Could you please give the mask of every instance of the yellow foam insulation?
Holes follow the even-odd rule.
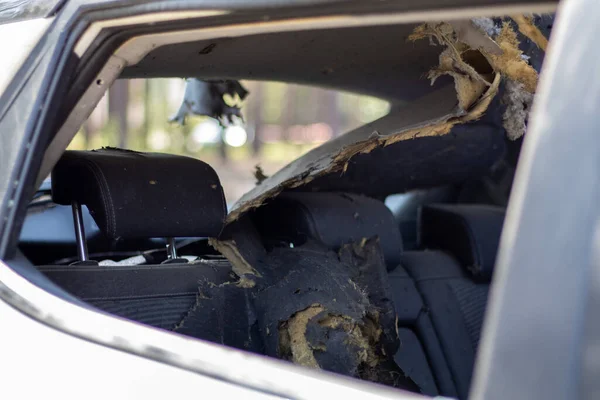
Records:
[[[213,248],[219,252],[231,262],[233,272],[241,278],[237,286],[248,288],[255,286],[253,281],[245,276],[247,275],[253,275],[259,277],[261,276],[259,272],[250,265],[240,253],[236,245],[235,241],[231,240],[225,241],[220,241],[213,238],[209,238],[209,243]]]
[[[454,53],[457,50],[448,48],[440,54],[439,61],[439,67],[431,71],[428,76],[433,84],[438,77],[442,75],[451,75],[454,79],[460,108],[466,109],[479,98],[490,84],[469,65],[460,61],[458,63]]]
[[[307,324],[314,318],[325,311],[324,307],[318,304],[314,304],[309,307],[296,313],[288,320],[281,324],[279,328],[280,347],[280,353],[291,355],[291,361],[296,364],[316,369],[321,368],[314,356],[314,350],[327,351],[323,346],[314,347],[306,340],[306,332]],[[367,316],[362,323],[358,323],[349,317],[341,315],[328,315],[318,320],[318,324],[322,327],[344,331],[347,335],[347,344],[357,350],[357,360],[371,367],[375,367],[380,362],[381,358],[375,350],[375,346],[379,341],[382,331],[378,324],[378,316]]]
[[[297,312],[287,321],[281,325],[279,329],[280,345],[280,352],[290,352],[292,357],[291,361],[296,364],[316,369],[320,368],[314,356],[313,349],[306,339],[306,328],[308,323],[311,319],[325,310],[320,304],[314,304],[303,310]]]
[[[486,55],[495,70],[500,72],[501,74],[514,81],[523,84],[525,89],[530,93],[535,93],[538,80],[538,72],[521,57],[523,53],[519,48],[519,44],[516,34],[509,23],[505,22],[499,35],[496,40],[503,51],[501,55],[496,55],[492,54]]]
[[[381,333],[381,329],[375,325],[371,327],[369,323],[369,328],[365,328],[346,316],[333,315],[329,315],[317,322],[322,326],[333,329],[342,329],[348,336],[347,343],[354,348],[358,349],[357,360],[371,367],[375,367],[380,360],[375,351],[373,344],[379,341]]]
[[[519,31],[524,35],[534,42],[537,46],[545,52],[547,48],[548,44],[548,40],[534,23],[531,17],[523,15],[515,15],[510,17],[517,23]]]
[[[408,39],[414,41],[425,38],[436,39],[438,43],[446,46],[446,49],[439,55],[439,66],[433,69],[429,72],[428,77],[433,85],[438,77],[445,75],[449,75],[453,77],[455,84],[459,106],[466,111],[476,100],[480,98],[486,89],[490,86],[490,82],[485,78],[482,71],[477,71],[474,65],[467,63],[464,56],[468,52],[472,50],[468,44],[458,41],[452,25],[445,23],[439,24],[424,24],[417,27]]]
[[[430,71],[429,78],[433,81],[441,75],[449,75],[454,78],[459,104],[464,106],[477,98],[484,88],[482,79],[477,79],[477,75],[486,80],[487,67],[506,78],[507,84],[503,99],[507,107],[503,117],[503,123],[509,139],[516,140],[526,132],[526,118],[538,83],[538,72],[523,59],[516,33],[509,22],[505,21],[494,40],[496,47],[478,37],[478,34],[492,40],[488,35],[471,23],[464,22],[449,24],[444,22],[436,24],[423,24],[415,29],[409,40],[429,39],[447,47],[440,55],[439,66]],[[511,17],[517,24],[519,31],[536,43],[539,47],[545,50],[548,41],[528,16],[518,15]],[[485,58],[486,63],[481,61],[481,57]]]
[[[495,72],[522,84],[528,92],[534,93],[537,85],[538,77],[538,72],[523,59],[516,33],[512,28],[509,22],[504,23],[499,35],[495,40],[501,51],[490,51],[484,46],[474,49],[466,43],[459,41],[464,36],[459,36],[454,30],[453,26],[444,22],[434,24],[429,23],[418,26],[408,39],[413,41],[427,38],[436,39],[438,43],[447,47],[440,55],[440,66],[430,71],[429,78],[433,80],[441,75],[451,75],[455,80],[459,100],[470,99],[477,94],[477,82],[482,82],[486,79],[481,75],[485,70],[476,70],[476,66],[467,62],[464,55],[473,54],[474,50],[480,53],[488,62]]]

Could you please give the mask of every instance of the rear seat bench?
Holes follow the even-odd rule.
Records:
[[[141,153],[115,149],[105,149],[94,151],[66,151],[54,170],[52,176],[52,196],[57,204],[69,205],[73,202],[86,205],[103,234],[112,239],[150,237],[217,237],[222,229],[226,211],[223,189],[214,170],[204,162],[190,158],[163,154]],[[173,329],[195,303],[198,290],[198,282],[206,280],[217,284],[231,280],[231,267],[226,260],[201,260],[189,263],[186,259],[172,258],[160,265],[101,265],[89,260],[66,266],[41,266],[37,268],[52,281],[76,297],[103,311],[163,329]]]
[[[402,345],[395,357],[397,363],[420,387],[424,394],[467,398],[474,360],[487,300],[487,295],[504,215],[504,211],[500,208],[471,205],[437,205],[424,207],[421,212],[419,231],[421,251],[403,252],[401,236],[393,215],[382,202],[363,196],[341,193],[284,193],[254,214],[254,221],[264,239],[299,245],[309,238],[317,240],[336,250],[343,244],[360,240],[364,237],[378,236],[389,272],[389,278],[398,317],[398,332]]]

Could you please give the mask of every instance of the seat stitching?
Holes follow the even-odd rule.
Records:
[[[189,292],[164,293],[155,294],[139,295],[122,296],[92,297],[82,297],[80,298],[86,301],[101,300],[124,300],[147,299],[152,298],[171,297],[188,296],[197,295],[197,291],[193,291]]]
[[[106,213],[105,218],[105,222],[108,230],[110,226],[109,222],[109,216],[112,212],[106,200],[103,192],[105,191],[101,182],[100,181],[96,168],[98,167],[88,159],[79,159],[75,161],[74,165],[80,164],[88,169],[93,175],[96,180],[99,184],[99,187],[101,195],[102,203],[104,207]]]
[[[465,279],[469,279],[465,277],[448,276],[444,276],[442,277],[438,277],[418,278],[412,278],[414,281],[419,282],[435,281],[442,280]]]
[[[88,159],[94,169],[95,167],[99,173],[102,180],[101,185],[104,185],[110,206],[110,214],[112,221],[112,228],[111,232],[113,237],[116,236],[116,218],[114,209],[114,205],[107,180],[102,170],[97,163],[90,159]]]

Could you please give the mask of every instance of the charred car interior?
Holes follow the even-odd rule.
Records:
[[[137,55],[119,71],[119,78],[180,77],[195,78],[197,82],[235,82],[241,79],[273,80],[308,84],[362,93],[388,100],[393,105],[388,115],[321,145],[262,181],[228,210],[220,179],[210,164],[188,157],[111,148],[88,151],[64,151],[77,123],[86,117],[74,100],[57,115],[56,131],[43,160],[37,182],[51,174],[51,180],[41,185],[29,206],[14,265],[29,270],[46,289],[82,307],[186,336],[431,396],[468,398],[505,213],[523,137],[554,17],[551,13],[417,23],[382,23],[306,30],[296,29],[250,34],[237,33],[196,40],[179,40],[174,32],[158,46]],[[222,91],[214,97],[187,94],[183,113],[196,113],[221,118],[237,111],[222,106]],[[400,208],[390,209],[383,203],[388,196],[401,193],[414,194]],[[74,74],[73,91],[82,89],[91,72],[84,69]],[[102,92],[111,81],[100,73],[92,83]],[[90,62],[94,55],[83,52],[79,59]],[[124,49],[119,57],[129,59]]]

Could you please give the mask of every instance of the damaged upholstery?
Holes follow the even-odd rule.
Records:
[[[248,192],[235,203],[227,217],[227,223],[231,223],[250,210],[260,207],[265,201],[291,189],[302,191],[339,191],[360,193],[370,195],[388,195],[412,188],[421,188],[439,185],[457,175],[462,179],[483,174],[504,155],[503,134],[500,117],[497,112],[482,115],[488,106],[497,109],[503,107],[496,95],[501,80],[498,75],[486,94],[468,113],[457,107],[454,87],[447,86],[408,105],[392,111],[388,115],[329,141],[315,148],[269,177]],[[411,156],[412,152],[417,153],[421,158]]]
[[[429,188],[460,182],[484,175],[502,158],[505,152],[504,132],[499,123],[495,123],[489,118],[484,118],[476,122],[455,126],[450,134],[437,137],[422,137],[401,141],[382,147],[378,147],[370,152],[357,154],[348,161],[344,174],[326,174],[311,181],[296,189],[302,191],[340,191],[364,194],[370,196],[383,196],[405,192],[409,190]]]
[[[377,200],[342,194],[294,194],[282,197],[290,202],[269,204],[255,219],[265,223],[255,231],[247,216],[229,225],[213,245],[230,259],[240,280],[236,284],[202,285],[197,303],[177,329],[180,333],[196,335],[200,331],[209,332],[209,340],[287,360],[306,367],[322,369],[413,391],[420,391],[392,359],[399,345],[396,329],[395,310],[387,278],[387,267],[377,231],[394,232],[396,228],[392,214]],[[400,235],[396,231],[396,236],[388,240],[388,245],[395,245],[395,258],[401,253]],[[365,230],[361,233],[355,225],[357,212],[370,221],[358,226]],[[343,232],[336,235],[328,229]],[[235,335],[228,333],[233,328]]]
[[[231,223],[249,211],[257,208],[285,191],[339,191],[365,194],[371,196],[382,196],[420,188],[428,188],[472,178],[493,167],[504,155],[503,139],[516,140],[525,134],[532,99],[537,86],[540,64],[551,23],[549,19],[525,16],[503,18],[429,22],[413,28],[406,41],[397,41],[396,45],[411,43],[417,46],[427,45],[437,50],[438,62],[429,64],[427,75],[421,74],[416,84],[426,75],[432,84],[432,90],[402,107],[393,107],[388,115],[321,145],[262,181],[236,202],[227,217],[227,223]],[[171,47],[165,53],[181,54],[182,48]],[[394,72],[388,86],[396,82],[398,74]],[[449,76],[454,82],[454,87],[445,84]],[[402,58],[402,64],[417,65]],[[374,74],[376,81],[385,75]],[[215,51],[213,57],[226,55]],[[236,45],[237,38],[227,44]],[[372,82],[361,77],[360,82]],[[331,78],[336,76],[337,71],[332,71]],[[384,69],[388,64],[378,65]]]
[[[109,148],[90,151],[66,151],[52,172],[52,195],[55,203],[69,206],[73,200],[87,206],[92,216],[102,232],[110,238],[163,237],[215,237],[221,232],[226,212],[223,190],[216,172],[206,163],[192,158],[158,153],[145,153]]]
[[[435,330],[429,315],[423,312],[424,306],[422,297],[408,273],[400,265],[403,258],[402,239],[397,223],[392,214],[382,201],[363,196],[344,193],[284,193],[268,204],[255,212],[255,218],[264,237],[285,242],[302,243],[308,240],[315,240],[337,251],[344,243],[359,242],[362,238],[378,237],[388,268],[394,271],[380,280],[385,281],[385,286],[375,291],[388,295],[393,301],[399,344],[393,355],[396,363],[405,374],[410,377],[424,394],[456,396],[457,392]]]
[[[224,229],[209,218],[206,227],[204,215],[222,215],[222,203],[215,200],[214,191],[222,198],[222,188],[198,184],[205,192],[198,197],[208,201],[181,203],[182,208],[163,207],[165,219],[174,219],[179,214],[194,215],[199,226],[195,232],[221,232],[211,244],[232,262],[202,260],[186,264],[176,264],[96,267],[48,266],[39,268],[51,280],[87,303],[104,311],[178,333],[290,361],[311,368],[318,368],[427,394],[467,398],[503,215],[500,209],[478,206],[428,206],[422,210],[419,225],[422,251],[404,252],[400,232],[392,214],[381,201],[360,195],[341,193],[286,192],[253,213],[235,221]],[[72,185],[67,193],[86,204],[94,204],[93,193],[106,201],[105,187],[113,188],[113,197],[125,198],[114,190],[124,190],[115,183],[123,176],[112,171],[103,175],[108,182],[84,195]],[[183,236],[189,227],[167,225],[154,227],[156,236]],[[81,174],[70,170],[70,176],[86,179],[97,170],[84,161]],[[148,160],[134,155],[125,168],[143,167]],[[136,215],[126,215],[115,211],[116,224],[138,220]],[[149,179],[146,171],[130,181],[132,187],[140,186]],[[168,173],[181,165],[177,156],[164,166]],[[62,171],[58,171],[59,181],[54,188],[54,196],[65,195],[59,192]],[[445,229],[440,237],[430,233],[441,226]],[[112,214],[99,207],[104,217]],[[107,223],[101,229],[110,229]]]
[[[222,251],[235,248],[236,254],[228,254],[234,262],[233,268],[240,280],[220,285],[200,284],[197,302],[177,328],[177,332],[203,338],[219,343],[287,360],[306,367],[323,369],[418,392],[417,386],[398,368],[392,357],[399,344],[395,331],[395,313],[387,280],[386,265],[377,239],[365,239],[341,246],[337,252],[310,238],[299,246],[271,246],[267,252],[260,248],[254,251],[253,246],[261,246],[261,240],[243,240],[244,232],[252,235],[252,231],[235,233],[229,230],[213,245]],[[237,225],[233,225],[243,229],[246,224]]]
[[[344,248],[343,243],[360,243],[361,238],[377,236],[389,268],[391,260],[400,259],[391,269],[382,287],[374,293],[388,294],[393,301],[399,344],[394,354],[394,362],[419,388],[423,394],[466,398],[468,392],[484,314],[489,286],[504,216],[503,208],[478,205],[433,205],[424,207],[420,213],[419,228],[420,248],[429,250],[403,252],[399,229],[392,215],[381,201],[363,196],[340,193],[314,193],[286,192],[253,213],[263,239],[281,247],[276,251],[286,255],[287,271],[303,261],[288,259],[290,250],[283,250],[290,243],[299,246],[306,242],[316,241],[334,250]],[[327,258],[321,255],[320,269],[311,273],[321,281],[326,278],[319,275],[323,269],[337,275],[336,270],[326,262]],[[304,305],[306,312],[318,314],[319,310],[308,305],[312,300]],[[290,281],[300,284],[306,280],[299,275]],[[301,259],[314,257],[312,252]]]
[[[344,243],[357,243],[370,237],[378,238],[388,269],[396,267],[395,260],[402,260],[402,239],[396,222],[392,214],[381,201],[363,196],[340,193],[284,193],[266,206],[257,210],[254,214],[263,236],[287,243],[302,243],[313,239],[335,250],[343,248]],[[395,362],[400,368],[419,388],[420,392],[430,395],[444,394],[449,395],[456,395],[456,391],[434,329],[428,315],[421,312],[423,308],[423,301],[412,280],[405,271],[401,282],[398,275],[402,268],[397,268],[391,276],[385,276],[371,283],[369,292],[380,293],[383,297],[388,296],[393,301],[394,313],[398,344],[393,351]],[[420,337],[415,334],[418,325]]]
[[[402,251],[402,240],[392,213],[383,203],[375,199],[360,195],[341,193],[284,193],[273,200],[265,210],[258,209],[254,219],[256,226],[260,229],[263,236],[280,239],[295,244],[302,244],[309,238],[319,241],[337,252],[343,245],[359,241],[364,238],[379,237],[379,242],[387,265],[391,267],[399,264]]]
[[[178,70],[180,75],[212,77],[214,65],[228,78],[247,77],[295,81],[356,90],[394,100],[416,100],[380,119],[323,144],[259,183],[234,206],[224,229],[225,208],[220,183],[211,168],[196,160],[107,149],[95,152],[67,152],[53,173],[53,194],[60,205],[76,200],[88,206],[101,230],[111,238],[150,236],[212,236],[211,244],[232,263],[219,271],[202,263],[185,266],[182,281],[165,288],[183,300],[169,300],[171,293],[160,303],[172,308],[155,314],[157,294],[144,287],[122,287],[116,273],[133,273],[143,282],[166,266],[115,270],[98,268],[71,280],[77,287],[70,289],[98,307],[187,335],[287,360],[306,367],[318,368],[428,394],[467,398],[503,217],[500,210],[474,206],[432,206],[423,209],[419,227],[420,251],[403,252],[401,237],[393,217],[380,202],[363,196],[381,197],[393,193],[457,182],[488,173],[505,155],[504,138],[516,139],[525,133],[528,112],[538,80],[537,58],[523,53],[523,37],[545,52],[546,41],[529,16],[490,22],[487,30],[473,21],[360,29],[319,31],[223,39],[192,43],[202,50],[191,60],[188,44],[163,46],[124,72],[128,76]],[[311,47],[315,56],[298,63],[297,46],[289,46],[293,42]],[[71,269],[42,269],[57,283]],[[362,55],[354,65],[338,55],[353,53],[357,46]],[[261,52],[239,64],[240,50]],[[441,80],[433,89],[421,78],[427,73],[431,81]],[[406,62],[408,53],[421,56],[420,62]],[[336,36],[342,47],[331,45]]]

